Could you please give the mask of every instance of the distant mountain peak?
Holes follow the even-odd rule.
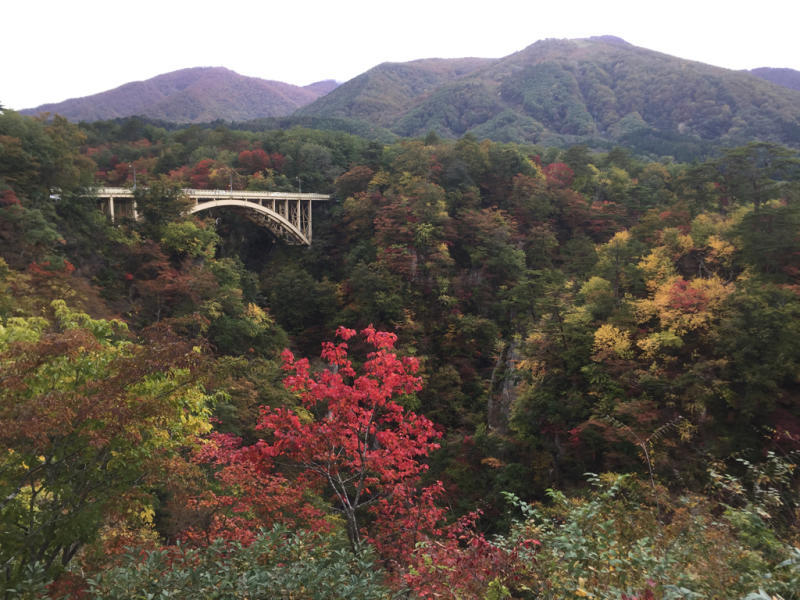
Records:
[[[603,35],[599,36],[591,36],[587,40],[607,43],[621,46],[625,46],[632,47],[633,45],[621,38],[617,36],[611,35]]]
[[[355,119],[379,126],[401,136],[420,137],[432,131],[441,137],[457,138],[469,132],[479,138],[549,145],[594,144],[626,144],[644,151],[685,157],[711,143],[736,144],[759,138],[800,147],[800,94],[771,85],[749,74],[687,60],[631,44],[615,35],[604,35],[577,39],[545,39],[500,59],[423,59],[402,63],[384,63],[354,78],[298,112],[302,116]],[[794,73],[781,72],[772,74],[787,79]]]
[[[319,95],[324,95],[330,92],[340,85],[340,83],[332,79],[325,79],[327,80],[318,81],[305,86],[304,85],[304,89],[312,90],[321,94]]]
[[[800,91],[800,71],[788,68],[774,68],[762,67],[748,71],[754,75],[765,80],[787,88]]]
[[[186,68],[159,75],[143,81],[131,82],[101,93],[20,111],[24,114],[56,113],[74,121],[90,121],[135,116],[143,116],[155,119],[180,123],[195,122],[208,122],[216,120],[241,121],[259,118],[288,116],[301,107],[328,93],[338,85],[331,80],[316,83],[304,87],[241,75],[225,67],[216,66]]]
[[[243,76],[223,67],[196,67],[183,69],[87,97],[22,112],[56,112],[72,120],[99,120],[138,115],[171,122],[247,121],[267,117],[289,117],[288,123],[341,122],[343,127],[412,137],[434,132],[441,137],[457,138],[469,132],[479,138],[549,145],[588,143],[599,145],[626,144],[644,151],[685,157],[710,143],[738,144],[757,138],[800,147],[800,93],[787,88],[800,89],[800,72],[789,69],[758,69],[749,73],[716,67],[639,47],[611,34],[574,39],[544,39],[502,58],[423,58],[407,62],[384,62],[340,85],[332,80],[318,81],[303,87]]]

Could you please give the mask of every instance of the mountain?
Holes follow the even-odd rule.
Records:
[[[760,78],[785,87],[795,90],[800,90],[800,71],[787,68],[773,68],[763,67],[750,70],[749,72]]]
[[[500,59],[429,60],[383,64],[347,82],[295,113],[301,115],[363,119],[403,136],[422,136],[431,131],[447,138],[469,133],[494,140],[556,144],[587,142],[598,144],[624,144],[640,150],[675,155],[695,150],[707,143],[737,143],[757,138],[800,146],[800,93],[760,79],[754,75],[681,59],[632,45],[611,35],[584,39],[539,41],[516,53]]]
[[[339,83],[332,79],[328,79],[310,84],[303,88],[317,93],[320,95],[324,95],[337,88]]]
[[[496,59],[463,58],[459,59],[424,59],[403,63],[383,63],[352,79],[316,101],[310,111],[304,108],[297,111],[296,115],[365,119],[379,126],[385,126],[396,122],[418,100],[441,86],[460,79],[482,68],[494,63]]]
[[[420,137],[432,131],[443,137],[457,137],[470,133],[480,138],[547,145],[589,144],[595,147],[626,146],[637,152],[692,160],[718,145],[735,145],[758,139],[800,147],[800,90],[800,72],[784,69],[758,69],[753,72],[729,70],[683,59],[635,46],[613,35],[571,40],[544,39],[504,58],[423,59],[402,63],[383,63],[340,85],[330,79],[303,87],[242,76],[221,67],[181,70],[91,96],[43,106],[22,113],[57,112],[72,120],[94,120],[136,115],[180,123],[222,120],[238,122],[260,120],[259,126],[268,126],[269,120],[369,133],[370,137],[386,139],[396,136]]]
[[[43,112],[57,113],[73,121],[90,121],[138,115],[178,123],[196,123],[216,120],[239,121],[267,117],[286,116],[337,87],[334,81],[317,82],[304,88],[284,83],[243,76],[223,67],[199,67],[175,71],[140,82],[132,82],[102,93],[21,111],[25,114],[37,114]]]

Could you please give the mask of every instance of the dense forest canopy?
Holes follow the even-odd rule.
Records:
[[[169,127],[137,118],[75,125],[62,118],[36,119],[5,110],[0,118],[0,576],[6,597],[131,597],[143,591],[177,597],[283,597],[626,598],[796,598],[800,583],[797,469],[800,444],[800,159],[795,151],[766,141],[716,149],[708,159],[691,163],[651,160],[621,147],[599,152],[581,144],[559,148],[430,135],[384,143],[341,132],[306,128]],[[310,248],[285,246],[243,211],[220,210],[199,220],[185,215],[181,188],[294,191],[298,188],[335,196],[314,214],[314,243]],[[110,223],[92,194],[96,185],[132,186],[135,176],[142,220]]]

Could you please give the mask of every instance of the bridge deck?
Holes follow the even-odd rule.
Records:
[[[182,189],[183,193],[193,204],[188,212],[193,213],[219,207],[243,207],[254,211],[261,220],[262,224],[289,243],[310,245],[312,236],[311,208],[312,202],[329,201],[331,196],[325,194],[238,190],[216,190]],[[132,188],[114,187],[101,187],[96,190],[96,197],[103,202],[103,208],[114,222],[116,216],[122,216],[136,220],[138,216]]]
[[[193,189],[187,188],[182,190],[185,195],[190,198],[217,199],[250,199],[257,200],[261,199],[326,201],[330,200],[330,196],[326,194],[266,191]],[[95,195],[100,199],[112,197],[117,198],[134,198],[132,188],[118,187],[101,187],[96,189]]]

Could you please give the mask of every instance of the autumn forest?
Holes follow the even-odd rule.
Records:
[[[0,111],[0,591],[2,598],[595,598],[623,600],[702,598],[800,598],[800,157],[796,149],[766,141],[704,147],[690,162],[620,146],[540,145],[436,134],[382,141],[330,130],[225,123],[173,125],[137,118],[74,124],[58,116],[34,117]],[[287,246],[244,209],[219,209],[188,217],[182,188],[296,191],[332,195],[314,208],[312,246]],[[93,194],[98,186],[133,186],[140,218],[110,221]]]

